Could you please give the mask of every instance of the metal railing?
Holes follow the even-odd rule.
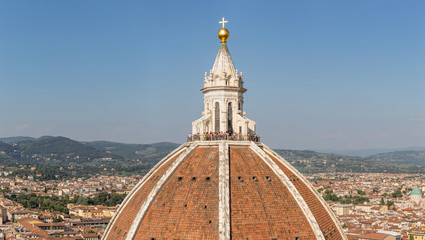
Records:
[[[247,141],[260,142],[260,137],[256,134],[251,134],[245,135],[239,134],[219,133],[207,133],[201,134],[197,133],[199,134],[189,134],[187,138],[187,142],[196,141],[215,141],[222,140],[243,141]]]

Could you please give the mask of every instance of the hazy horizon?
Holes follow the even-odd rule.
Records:
[[[23,136],[39,137],[44,135],[63,136],[80,141],[104,140],[127,143],[184,142],[191,128],[191,122],[201,116],[203,97],[201,91],[204,74],[212,68],[220,43],[216,34],[220,27],[219,22],[223,15],[229,22],[226,26],[230,32],[228,46],[237,70],[244,73],[245,88],[245,110],[249,118],[257,122],[257,131],[263,142],[273,148],[294,149],[328,149],[351,150],[355,149],[422,147],[425,142],[425,22],[423,16],[425,2],[419,1],[404,2],[394,1],[352,2],[328,1],[281,2],[277,1],[262,3],[251,1],[184,2],[130,1],[123,2],[101,1],[44,2],[24,0],[20,1],[5,1],[0,11],[2,37],[0,41],[0,137]]]
[[[392,148],[371,148],[349,149],[342,149],[322,148],[324,149],[310,148],[305,149],[297,148],[281,148],[277,147],[277,149],[298,150],[309,150],[319,152],[331,153],[340,154],[344,154],[360,156],[366,156],[371,155],[376,153],[380,153],[394,151],[425,151],[425,146],[421,146],[411,146]],[[108,140],[101,139],[91,140],[87,140],[75,139],[69,138],[79,142],[97,142],[97,141],[101,142],[103,141],[108,142],[112,142],[126,144],[149,144],[162,143],[183,144],[185,141],[179,142],[162,141],[154,142],[124,142]],[[70,138],[66,136],[57,136],[45,135],[43,136],[14,136],[4,137],[0,136],[0,142],[4,139],[23,138],[31,138],[38,139],[44,137],[61,137]],[[368,152],[372,152],[371,154],[367,154]]]

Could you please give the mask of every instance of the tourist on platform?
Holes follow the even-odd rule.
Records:
[[[187,141],[198,141],[202,140],[203,141],[224,140],[244,141],[248,141],[259,142],[260,138],[257,134],[249,132],[247,135],[243,135],[239,133],[230,132],[230,131],[225,132],[219,131],[221,132],[212,132],[198,133],[194,134],[190,133],[188,134]]]

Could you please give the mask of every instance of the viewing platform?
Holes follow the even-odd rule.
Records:
[[[260,138],[257,134],[253,134],[243,135],[239,134],[219,133],[207,133],[201,134],[197,133],[199,134],[189,134],[187,138],[187,142],[198,141],[217,141],[221,140],[240,141],[247,141],[260,142]]]

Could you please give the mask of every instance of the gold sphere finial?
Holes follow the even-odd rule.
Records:
[[[221,43],[225,43],[228,41],[226,41],[229,37],[229,31],[225,28],[221,28],[223,29],[220,29],[218,33],[218,37],[221,41]]]
[[[221,41],[221,43],[225,43],[228,41],[226,41],[229,37],[229,31],[225,28],[224,24],[229,22],[227,20],[226,22],[223,16],[222,21],[218,22],[221,24],[222,24],[222,28],[220,29],[218,33],[218,37]]]

